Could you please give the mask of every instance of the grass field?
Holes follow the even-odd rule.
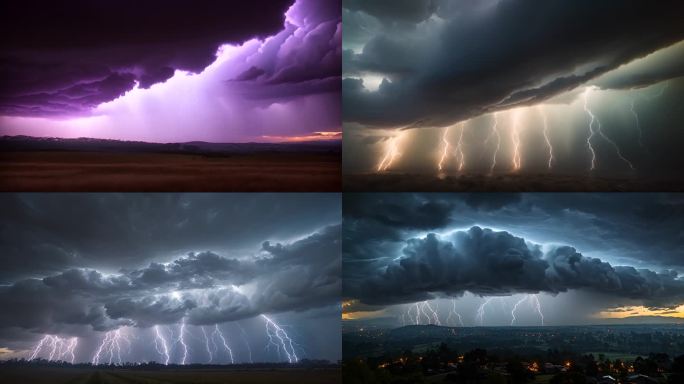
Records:
[[[127,384],[131,383],[146,384],[207,384],[230,383],[252,384],[267,383],[297,384],[342,383],[341,371],[337,369],[291,369],[259,370],[251,369],[247,370],[227,369],[188,369],[152,371],[114,369],[77,368],[69,367],[65,368],[43,367],[23,367],[3,368],[0,372],[0,382],[5,383],[44,384]]]
[[[0,152],[0,191],[217,191],[341,191],[341,162],[339,153],[275,153],[241,154],[226,156],[210,156],[186,154],[144,153],[107,153],[58,151],[52,152],[33,151],[29,152]]]

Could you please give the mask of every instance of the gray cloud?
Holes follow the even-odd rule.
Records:
[[[589,290],[624,298],[640,300],[649,307],[677,307],[684,299],[684,282],[675,271],[666,271],[659,273],[649,270],[623,266],[614,266],[597,258],[585,257],[573,248],[566,246],[557,247],[545,252],[541,246],[526,241],[507,232],[473,227],[466,231],[458,231],[439,238],[434,234],[429,234],[424,238],[407,239],[400,260],[388,264],[385,270],[357,287],[351,294],[367,304],[389,304],[406,303],[429,299],[441,295],[454,296],[469,292],[484,296],[545,292],[555,294],[571,290]]]
[[[538,2],[527,0],[512,0],[493,2],[453,2],[426,0],[406,2],[364,1],[345,3],[345,29],[353,35],[345,41],[343,95],[344,120],[371,126],[397,127],[402,126],[443,126],[488,112],[541,101],[578,86],[621,65],[679,41],[684,37],[684,29],[678,21],[682,8],[681,2],[609,1]],[[377,91],[370,92],[361,81],[352,78],[367,75],[385,77]]]

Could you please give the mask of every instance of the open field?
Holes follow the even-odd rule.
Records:
[[[391,173],[380,174],[349,174],[343,176],[343,187],[345,191],[391,192],[396,191],[441,192],[470,192],[574,192],[651,191],[684,191],[684,183],[678,176],[671,179],[631,177],[622,179],[598,176],[561,175],[549,174],[510,174],[489,176],[485,175],[468,175],[440,177],[428,175]]]
[[[238,383],[247,384],[270,383],[296,384],[341,383],[341,371],[337,369],[307,369],[303,368],[283,369],[222,369],[210,368],[166,369],[157,371],[147,370],[106,369],[67,367],[45,367],[28,366],[24,367],[3,367],[0,371],[0,381],[5,383],[58,384],[125,384],[129,383],[150,384],[195,384]]]
[[[340,170],[340,153],[298,153],[294,152],[278,153],[253,153],[214,155],[162,153],[82,152],[58,151],[18,151],[14,152],[0,152],[0,191],[312,191],[341,191]]]

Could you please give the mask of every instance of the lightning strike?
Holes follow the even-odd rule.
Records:
[[[183,350],[183,354],[182,359],[180,363],[180,364],[185,366],[188,353],[188,348],[184,338],[186,324],[184,318],[180,326],[179,332],[179,336],[177,340],[182,346]]]
[[[462,122],[457,125],[460,127],[460,131],[459,138],[456,148],[456,152],[458,160],[458,170],[460,173],[463,169],[465,165],[465,158],[463,150],[463,136],[465,128],[465,124],[466,123]]]
[[[544,317],[543,313],[541,309],[541,305],[540,303],[537,295],[530,295],[530,299],[532,302],[534,306],[540,317],[542,327],[544,324]]]
[[[248,351],[249,359],[249,363],[253,363],[251,346],[250,345],[247,339],[247,335],[244,329],[240,324],[240,322],[236,323],[240,330],[242,339]]]
[[[476,320],[480,325],[481,326],[484,324],[485,308],[492,300],[492,299],[493,298],[489,297],[477,308]]]
[[[498,128],[498,114],[496,111],[493,115],[494,120],[492,128],[492,132],[493,132],[496,138],[496,147],[493,156],[492,161],[489,172],[489,175],[492,175],[495,169],[497,156],[500,149],[501,139]],[[486,142],[490,139],[488,138]]]
[[[43,349],[51,348],[48,357],[48,361],[66,361],[65,358],[70,355],[70,362],[73,364],[75,360],[75,349],[79,339],[75,337],[68,339],[57,336],[49,335],[45,335],[39,342],[37,346],[33,350],[31,356],[29,357],[29,361],[35,359],[37,356]]]
[[[202,326],[201,329],[205,340],[205,344],[207,352],[209,358],[208,363],[211,363],[213,360],[213,355],[210,349],[209,343],[209,339],[204,326]]]
[[[511,140],[513,144],[513,153],[512,158],[513,172],[517,171],[521,169],[521,158],[520,149],[521,145],[520,134],[519,117],[520,111],[516,110],[512,112],[511,136]]]
[[[117,362],[120,366],[123,362],[121,355],[121,340],[127,340],[126,336],[122,334],[120,329],[107,332],[102,342],[96,351],[93,357],[92,362],[93,365],[99,365],[101,360],[107,355],[109,355],[108,364],[112,364],[112,362]]]
[[[396,135],[398,136],[391,137],[387,142],[385,154],[382,160],[378,166],[376,171],[380,172],[388,170],[394,161],[400,154],[398,150],[398,141],[401,135]]]
[[[458,322],[460,323],[460,326],[464,326],[461,315],[456,310],[456,299],[452,299],[452,308],[450,311],[445,324],[449,324],[450,319],[455,316],[458,318]]]
[[[261,314],[262,318],[266,321],[266,331],[269,339],[277,338],[279,340],[280,344],[290,363],[294,363],[298,362],[298,358],[294,349],[292,340],[282,328],[271,319],[265,315]]]
[[[512,319],[510,325],[513,326],[516,320],[516,318],[515,314],[520,304],[521,304],[525,301],[528,300],[528,296],[526,296],[516,302],[511,311],[511,315]]]
[[[444,146],[442,155],[438,164],[438,168],[440,172],[443,170],[443,164],[448,154],[448,153],[450,146],[449,142],[447,138],[449,131],[450,126],[447,126],[444,131],[442,139]]]
[[[155,347],[158,353],[165,359],[164,364],[168,365],[170,358],[168,344],[165,338],[162,334],[158,326],[156,325],[154,326],[155,336]]]
[[[428,301],[424,301],[423,304],[423,308],[427,308],[429,312],[432,316],[432,321],[434,321],[434,324],[442,326],[437,313],[430,305]],[[432,324],[431,320],[428,320],[429,323]],[[430,316],[428,316],[428,319],[430,319]]]
[[[584,109],[590,117],[590,123],[589,128],[591,133],[587,140],[587,142],[592,152],[592,166],[590,170],[593,170],[595,167],[595,154],[594,150],[591,146],[590,142],[592,137],[597,134],[613,146],[615,150],[618,157],[624,162],[633,170],[635,170],[635,168],[631,162],[623,156],[618,146],[615,142],[605,135],[601,128],[601,124],[599,119],[595,116],[588,106],[588,98],[591,87],[587,87],[584,93]],[[598,125],[596,130],[593,129],[594,121]]]
[[[548,151],[548,158],[547,169],[551,171],[553,160],[554,160],[553,149],[549,136],[547,116],[542,107],[538,107],[538,110],[542,117],[543,127],[543,134]]]
[[[511,311],[511,315],[512,319],[510,324],[512,327],[517,319],[515,315],[519,307],[522,303],[527,302],[534,308],[539,315],[541,320],[541,325],[544,326],[544,317],[542,312],[540,303],[537,295],[528,294],[526,295],[516,303]]]
[[[217,336],[221,341],[222,345],[228,354],[229,358],[230,358],[231,364],[234,364],[234,361],[232,349],[229,346],[222,332],[216,323],[213,335],[213,336]]]

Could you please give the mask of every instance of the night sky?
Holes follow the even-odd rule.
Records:
[[[187,351],[186,363],[230,363],[229,354],[216,330],[221,332],[232,352],[234,363],[290,361],[282,345],[269,344],[265,315],[290,336],[294,351],[287,345],[286,351],[301,358],[336,360],[340,358],[340,296],[341,288],[340,233],[341,200],[339,194],[122,194],[53,194],[6,194],[0,197],[0,256],[3,267],[0,273],[0,305],[7,309],[0,312],[0,351],[2,358],[29,357],[41,339],[47,335],[69,341],[78,338],[74,361],[91,362],[102,342],[119,336],[120,351],[116,347],[112,361],[150,361],[180,363],[184,352],[180,338],[182,328]],[[167,340],[168,358],[155,334],[156,329]],[[100,362],[110,362],[109,344],[105,344]],[[36,357],[48,358],[52,347],[47,343]]]
[[[329,139],[340,130],[341,21],[339,0],[259,0],[243,2],[210,0],[130,1],[77,1],[62,3],[39,1],[7,1],[0,5],[0,32],[3,36],[0,57],[0,77],[4,80],[0,92],[0,134],[65,137],[88,137],[165,142],[200,140],[214,142],[278,141]]]
[[[535,305],[538,300],[545,325],[598,324],[617,321],[632,322],[673,321],[684,316],[684,236],[684,198],[677,194],[480,194],[344,194],[343,291],[346,319],[382,319],[389,325],[398,326],[415,322],[417,303],[427,302],[439,315],[442,325],[456,325],[454,316],[448,324],[449,312],[455,308],[461,316],[464,325],[511,325],[511,311],[519,300],[515,325],[542,325],[542,319]],[[477,309],[484,304],[484,318],[477,317]],[[420,323],[427,323],[425,316],[420,315]]]
[[[680,1],[605,0],[553,1],[514,0],[456,1],[429,0],[383,1],[348,0],[343,3],[343,109],[346,174],[384,171],[429,174],[536,172],[572,174],[596,173],[621,176],[671,174],[684,170],[681,99],[684,91],[684,27],[681,21],[684,9]]]

